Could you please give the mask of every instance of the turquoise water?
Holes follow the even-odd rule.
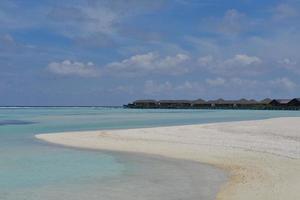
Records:
[[[69,194],[75,194],[81,200],[82,191],[90,187],[96,183],[101,183],[118,178],[129,172],[137,166],[134,163],[124,162],[124,156],[110,153],[80,150],[61,147],[44,143],[33,138],[35,134],[42,133],[81,130],[110,129],[130,128],[188,124],[217,122],[271,118],[274,117],[296,116],[300,117],[300,112],[294,111],[251,111],[243,110],[239,111],[235,110],[131,110],[119,108],[111,108],[92,107],[88,108],[0,108],[0,200],[18,200],[57,199],[57,197],[53,197],[49,191],[61,192],[61,195],[66,195],[61,199],[74,199],[74,197],[69,198]]]

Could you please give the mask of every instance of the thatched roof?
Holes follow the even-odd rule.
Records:
[[[236,104],[248,104],[252,103],[248,100],[243,98],[241,99],[233,102]]]
[[[282,104],[287,104],[293,99],[274,99],[272,102],[276,101],[277,103]]]
[[[230,100],[219,99],[215,100],[211,100],[206,103],[215,104],[226,104],[224,105],[229,104],[227,105],[231,104],[229,105],[238,104],[247,105],[251,104],[255,104],[259,103],[257,101],[252,99],[252,100],[243,99],[237,100]]]
[[[204,100],[202,99],[199,99],[195,100],[191,103],[196,104],[203,104],[208,103]]]
[[[159,100],[158,103],[168,103],[172,104],[179,103],[192,103],[192,101],[188,100]]]
[[[235,104],[249,105],[253,104],[257,104],[258,102],[257,101],[253,99],[249,100],[242,98],[244,99],[242,99],[235,101],[234,100]]]
[[[291,100],[288,104],[292,104],[296,103],[299,104],[300,102],[300,98],[295,98]]]
[[[213,100],[209,100],[208,103],[213,104],[223,104],[229,102],[224,100],[225,99],[219,98],[221,99]]]
[[[273,100],[269,98],[266,98],[262,100],[261,99],[260,103],[264,104],[268,104]]]
[[[300,102],[300,98],[295,98],[293,99],[291,100],[295,100]]]

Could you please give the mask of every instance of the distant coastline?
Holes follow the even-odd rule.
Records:
[[[253,99],[249,100],[245,99],[235,100],[223,100],[225,99],[209,100],[207,101],[202,99],[192,100],[138,100],[123,106],[126,108],[152,109],[246,109],[269,110],[300,110],[300,98],[286,99],[274,99],[266,98],[266,99],[259,101]]]

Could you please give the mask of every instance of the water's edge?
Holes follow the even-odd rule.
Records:
[[[122,178],[112,178],[105,184],[112,185],[112,187],[118,187],[119,194],[114,194],[113,199],[127,200],[134,198],[135,195],[140,196],[142,200],[163,199],[167,200],[182,199],[197,200],[201,199],[210,200],[214,200],[221,188],[229,179],[229,174],[224,170],[212,165],[195,161],[165,157],[165,156],[133,152],[127,152],[107,150],[100,150],[77,147],[72,147],[64,145],[47,142],[36,139],[41,143],[59,148],[79,149],[82,151],[93,152],[97,152],[113,156],[119,162],[126,165],[131,165],[134,163],[134,169],[129,171],[124,172]],[[127,186],[133,182],[136,187],[132,188]],[[106,198],[112,198],[109,193]]]

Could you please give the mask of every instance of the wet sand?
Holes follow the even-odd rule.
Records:
[[[228,181],[222,186],[215,199],[271,200],[288,199],[295,200],[300,198],[299,190],[300,184],[300,118],[278,118],[266,120],[195,125],[151,128],[121,130],[101,131],[93,131],[47,134],[37,135],[36,137],[45,141],[68,146],[83,148],[129,152],[143,153],[162,156],[172,158],[206,163],[227,171],[230,177]],[[191,170],[195,176],[199,172],[196,170]],[[190,177],[185,175],[179,175],[183,176]]]

